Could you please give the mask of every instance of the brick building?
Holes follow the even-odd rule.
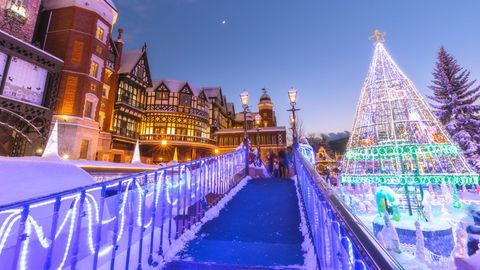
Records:
[[[111,90],[116,84],[116,69],[118,69],[118,54],[116,46],[111,37],[111,30],[117,18],[117,10],[111,0],[44,0],[39,24],[38,41],[46,50],[64,61],[64,67],[61,74],[55,118],[59,121],[59,154],[73,159],[102,159],[97,153],[109,153],[111,137],[110,132],[110,119],[105,119],[111,107],[116,92]]]

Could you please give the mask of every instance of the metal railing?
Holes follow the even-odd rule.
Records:
[[[294,163],[303,204],[304,211],[305,211],[310,232],[317,256],[317,263],[320,269],[356,269],[360,270],[373,269],[385,270],[392,269],[404,269],[381,245],[369,231],[355,215],[349,211],[348,207],[343,204],[342,201],[335,193],[325,182],[310,163],[295,149],[294,158]]]
[[[0,264],[3,269],[60,269],[64,268],[79,269],[139,269],[143,267],[154,266],[161,262],[163,256],[177,239],[204,216],[205,212],[216,203],[245,176],[245,149],[205,159],[197,160],[126,177],[11,204],[0,206]]]
[[[170,141],[187,142],[191,142],[215,145],[215,140],[213,140],[209,138],[200,137],[187,135],[169,134],[144,134],[139,136],[140,141],[158,141],[165,140]]]

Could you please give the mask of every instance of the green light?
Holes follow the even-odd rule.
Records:
[[[341,183],[345,184],[348,183],[355,184],[359,183],[361,184],[369,182],[369,183],[385,185],[426,185],[430,183],[436,185],[440,185],[443,181],[447,184],[463,185],[464,184],[468,185],[479,184],[479,179],[478,181],[479,175],[458,174],[460,175],[401,175],[403,176],[395,175],[345,175],[341,176]]]
[[[458,151],[457,147],[451,144],[424,144],[420,145],[408,144],[403,144],[401,145],[397,145],[375,146],[365,147],[353,149],[349,151],[345,154],[345,159],[350,160],[378,160],[399,157],[397,156],[412,155],[427,155],[450,156],[454,156],[458,155]]]

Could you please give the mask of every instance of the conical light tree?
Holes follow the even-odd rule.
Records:
[[[404,186],[408,195],[408,186],[420,186],[429,184],[438,185],[444,182],[450,184],[474,184],[478,183],[478,177],[470,168],[458,148],[451,140],[430,110],[412,82],[397,65],[384,47],[384,35],[376,30],[373,37],[375,46],[373,58],[361,93],[354,121],[352,133],[348,144],[343,166],[342,183],[375,183],[381,185]]]

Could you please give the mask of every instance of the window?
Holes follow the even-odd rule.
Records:
[[[103,84],[102,91],[102,97],[104,98],[108,98],[110,87],[109,85]]]
[[[80,154],[79,159],[87,159],[88,154],[89,142],[89,141],[84,139],[84,141],[83,139],[81,143]]]
[[[91,117],[93,108],[93,103],[91,101],[87,101],[85,102],[84,117],[93,118]]]
[[[102,27],[98,26],[97,25],[96,38],[99,40],[103,41],[104,39],[104,29]]]
[[[26,4],[27,4],[25,0],[11,0],[9,1],[8,2],[7,7],[9,10],[14,12],[24,17],[27,17],[26,10]]]
[[[90,75],[91,76],[97,78],[98,73],[98,69],[99,65],[97,62],[93,61],[91,62]]]
[[[204,107],[205,105],[205,101],[203,99],[199,98],[197,101],[198,105],[198,107]]]
[[[97,96],[96,95],[91,93],[87,93],[85,96],[85,102],[84,107],[83,116],[89,118],[94,119],[96,114],[96,108],[99,100]]]
[[[42,105],[48,71],[31,63],[16,57],[12,57],[11,60],[7,76],[8,80],[5,80],[5,84],[2,95],[7,96],[14,99],[32,103],[39,105]],[[2,59],[1,61],[6,63],[6,59]],[[5,55],[1,58],[7,57]]]
[[[191,105],[191,99],[192,99],[191,95],[180,93],[179,98],[179,106],[186,106],[190,107]]]
[[[101,112],[103,111],[99,112],[99,125],[102,130],[103,126],[105,118],[105,112]]]

